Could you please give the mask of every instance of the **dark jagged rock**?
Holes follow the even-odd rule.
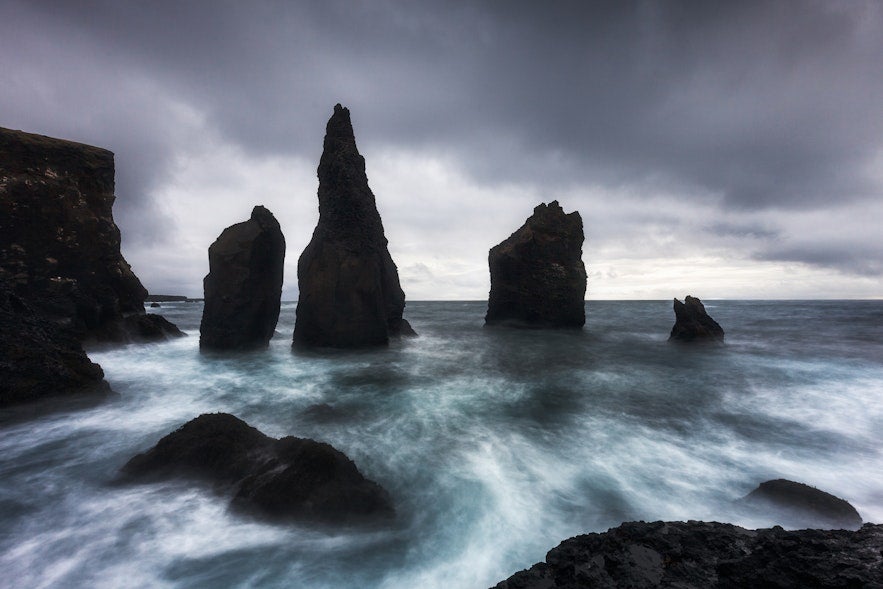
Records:
[[[761,483],[757,488],[740,500],[740,504],[746,507],[764,510],[771,510],[780,515],[782,519],[779,523],[793,527],[841,527],[849,529],[858,528],[863,523],[860,515],[850,503],[826,492],[804,484],[784,479],[777,479]]]
[[[489,262],[491,285],[485,321],[487,325],[502,324],[532,327],[561,327],[580,328],[585,322],[586,270],[581,256],[584,237],[582,219],[577,211],[566,215],[556,200],[548,204],[539,204],[525,224],[504,241],[489,251]]]
[[[630,522],[603,533],[577,536],[563,542],[547,554],[546,560],[496,585],[496,589],[565,589],[630,587],[635,588],[676,587],[682,589],[778,587],[801,588],[883,588],[883,526],[867,524],[858,531],[834,530],[813,530],[787,531],[780,528],[749,530],[729,524],[695,522]]]
[[[273,335],[280,313],[285,241],[279,224],[270,211],[262,206],[255,206],[249,220],[226,228],[209,249],[210,272],[204,279],[205,303],[200,329],[200,347],[204,349],[230,350],[266,347]]]
[[[40,314],[73,330],[80,339],[125,340],[128,333],[121,326],[122,317],[132,314],[143,314],[146,291],[120,252],[120,233],[112,217],[114,194],[114,160],[111,151],[82,144],[0,128],[0,279],[6,282]]]
[[[3,284],[0,288],[0,406],[4,407],[16,404],[36,401],[47,397],[91,395],[97,397],[105,397],[113,393],[104,379],[101,367],[89,360],[80,343],[72,333],[45,319]]]
[[[123,326],[126,332],[128,340],[139,343],[160,341],[172,338],[183,337],[187,336],[178,327],[160,315],[156,314],[139,314],[126,316],[123,320]]]
[[[295,346],[351,348],[387,345],[390,336],[416,335],[402,316],[405,305],[405,296],[400,285],[396,266],[389,253],[382,223],[365,172],[365,161],[357,149],[348,109],[338,104],[327,124],[323,152],[318,169],[319,220],[310,242],[300,257],[298,265],[299,296],[293,342]]]
[[[160,440],[154,448],[131,459],[123,468],[124,478],[131,480],[151,480],[182,476],[206,480],[233,489],[234,505],[266,516],[332,523],[357,523],[390,518],[395,513],[388,495],[379,485],[363,477],[351,460],[328,444],[289,436],[277,440],[269,437],[232,415],[219,413],[201,415]]]
[[[700,299],[687,295],[683,303],[675,298],[673,304],[676,318],[676,322],[671,331],[669,340],[681,342],[700,341],[722,342],[724,338],[724,332],[720,325],[708,315]]]

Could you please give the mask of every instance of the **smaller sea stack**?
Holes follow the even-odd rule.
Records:
[[[416,335],[402,315],[405,305],[405,295],[400,285],[397,268],[389,253],[382,223],[365,171],[365,161],[358,151],[348,109],[337,104],[327,124],[323,152],[318,168],[319,220],[312,237],[298,261],[299,296],[293,340],[294,347],[358,348],[387,345],[391,336]]]
[[[675,298],[673,303],[676,321],[671,331],[669,341],[684,342],[700,341],[713,342],[724,342],[724,332],[720,325],[708,315],[700,299],[687,295],[683,303]]]
[[[537,206],[524,225],[504,241],[490,250],[489,259],[491,286],[485,325],[503,324],[526,327],[579,328],[585,324],[586,269],[582,260],[583,226],[580,214],[575,211],[567,215],[556,200],[547,205],[543,203]]]
[[[250,219],[226,228],[209,249],[209,273],[204,280],[205,304],[200,329],[200,349],[230,350],[266,347],[274,332],[280,312],[285,243],[279,224],[271,212],[263,206],[255,206]]]

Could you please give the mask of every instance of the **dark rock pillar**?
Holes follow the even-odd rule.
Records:
[[[708,315],[700,299],[687,295],[683,303],[675,298],[673,302],[674,311],[676,316],[676,322],[671,331],[669,340],[682,342],[697,341],[722,342],[724,338],[724,332],[720,325]]]
[[[320,218],[310,242],[300,257],[298,265],[299,296],[293,342],[294,346],[351,348],[386,345],[391,336],[414,334],[409,325],[402,317],[406,297],[400,285],[396,266],[389,253],[382,223],[365,171],[365,161],[357,149],[348,109],[338,104],[327,124],[323,152],[318,169],[319,186],[318,193]]]
[[[486,325],[503,324],[531,327],[582,327],[585,322],[586,271],[581,257],[584,238],[582,219],[577,211],[566,215],[556,200],[548,204],[539,204],[522,227],[507,239],[490,250],[489,261],[491,283],[486,320]]]
[[[200,347],[204,349],[244,349],[266,347],[275,330],[280,310],[285,243],[279,224],[270,211],[262,206],[255,206],[249,220],[226,228],[209,249],[209,273],[204,280],[205,304],[200,329]]]

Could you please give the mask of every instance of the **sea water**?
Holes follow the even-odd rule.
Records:
[[[90,352],[121,399],[89,408],[66,409],[25,419],[7,411],[0,421],[0,587],[270,587],[485,588],[542,559],[548,549],[574,534],[605,530],[627,520],[717,520],[758,528],[778,523],[769,516],[740,513],[732,503],[765,480],[782,477],[810,484],[851,501],[866,521],[883,522],[883,302],[710,301],[705,307],[728,332],[724,346],[683,346],[666,343],[673,319],[670,301],[587,302],[587,327],[580,332],[483,328],[484,302],[410,302],[405,313],[420,336],[394,343],[387,349],[358,352],[294,353],[290,350],[295,304],[284,303],[277,333],[268,350],[241,354],[201,354],[197,346],[201,303],[164,303],[159,311],[187,332],[188,338]],[[330,443],[353,459],[363,474],[384,486],[394,498],[398,517],[390,526],[371,529],[320,529],[298,524],[272,525],[227,510],[228,498],[183,480],[128,486],[113,484],[120,466],[199,413],[229,411],[269,435],[309,437]]]

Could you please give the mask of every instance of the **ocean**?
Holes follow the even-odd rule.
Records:
[[[296,304],[285,303],[269,350],[242,354],[200,354],[197,344],[202,303],[164,303],[159,311],[189,334],[180,340],[89,352],[121,399],[89,408],[61,411],[24,420],[9,411],[0,416],[0,587],[122,587],[485,588],[544,558],[546,551],[574,534],[607,529],[627,520],[723,520],[752,528],[776,524],[772,516],[740,513],[731,503],[767,479],[786,478],[810,484],[848,500],[868,522],[883,521],[883,301],[706,301],[707,310],[726,330],[725,346],[685,346],[666,343],[674,318],[670,301],[589,301],[584,331],[484,329],[485,302],[409,302],[404,314],[421,337],[394,342],[388,349],[356,352],[292,353],[290,346]],[[269,435],[308,437],[333,444],[392,494],[399,515],[391,526],[371,529],[320,529],[298,524],[272,525],[227,510],[228,498],[183,480],[130,486],[113,484],[120,466],[201,412],[230,412]]]

